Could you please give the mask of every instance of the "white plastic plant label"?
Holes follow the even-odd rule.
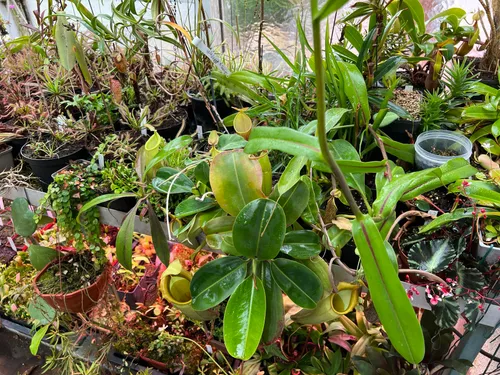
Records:
[[[217,56],[200,38],[196,37],[192,40],[192,44],[196,47],[204,54],[216,65],[218,69],[226,75],[229,75],[230,73],[229,69],[223,64]]]
[[[404,90],[408,92],[413,92],[413,86],[411,85],[406,85]]]
[[[15,244],[11,237],[7,237],[7,239],[11,248],[13,249],[11,250],[17,251],[16,245]]]
[[[199,140],[203,139],[204,138],[203,135],[203,130],[202,126],[198,125],[197,128],[197,135]]]
[[[104,167],[104,156],[102,154],[98,154],[98,165],[99,169],[103,169]]]

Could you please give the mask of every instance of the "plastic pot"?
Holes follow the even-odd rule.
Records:
[[[18,155],[19,155],[22,148],[26,143],[27,142],[27,138],[14,138],[6,142],[8,145],[12,146],[12,154],[15,159]]]
[[[70,293],[46,294],[41,293],[37,284],[41,277],[50,267],[66,260],[69,256],[65,256],[61,260],[57,259],[45,266],[35,277],[33,281],[33,286],[35,293],[52,307],[58,311],[72,313],[83,313],[88,311],[95,306],[104,294],[109,284],[111,273],[111,267],[108,263],[105,267],[103,272],[94,283],[89,286]]]
[[[495,264],[500,261],[500,247],[497,247],[486,244],[483,241],[483,233],[479,230],[479,238],[477,252],[476,257],[480,262],[484,257],[484,261],[488,264],[491,265]]]
[[[188,93],[188,97],[189,97],[191,101],[193,114],[195,122],[195,126],[201,126],[204,132],[212,130],[217,129],[217,123],[215,122],[206,106],[206,101],[202,98],[198,97],[191,93]],[[215,100],[210,100],[210,103],[215,106],[220,117],[223,119],[235,111],[226,103],[224,99],[220,98],[216,98]]]
[[[438,167],[450,160],[456,158],[463,158],[468,161],[472,154],[472,144],[468,138],[461,134],[445,130],[433,130],[422,133],[418,136],[415,145],[415,164],[420,169],[425,169]],[[448,156],[437,154],[440,152],[446,152],[448,151],[452,151],[457,154]]]
[[[402,119],[398,119],[380,129],[386,134],[393,140],[402,143],[408,143],[411,139],[409,135],[415,135],[418,131],[421,125],[421,121],[414,121]]]
[[[68,165],[70,160],[84,159],[89,155],[86,149],[82,147],[81,149],[70,154],[60,158],[44,159],[36,159],[26,156],[25,151],[29,143],[26,143],[21,150],[21,155],[24,160],[29,164],[34,174],[38,177],[42,184],[45,189],[53,181],[52,174],[56,172],[64,167]]]
[[[0,172],[7,170],[13,167],[14,165],[13,155],[12,153],[13,147],[8,145],[6,150],[0,152]]]

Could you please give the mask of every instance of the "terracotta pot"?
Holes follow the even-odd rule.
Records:
[[[52,307],[59,311],[73,313],[83,313],[94,307],[103,295],[110,282],[111,270],[111,266],[107,264],[103,272],[94,283],[87,287],[67,294],[60,293],[58,294],[42,294],[38,288],[37,283],[41,276],[52,266],[60,261],[63,262],[69,257],[65,257],[60,260],[57,259],[45,266],[36,276],[33,281],[34,292]]]

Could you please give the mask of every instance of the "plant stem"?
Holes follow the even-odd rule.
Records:
[[[437,282],[444,285],[444,286],[448,286],[448,282],[447,284],[442,278],[426,271],[419,270],[415,269],[399,269],[398,273],[403,274],[416,274],[426,278],[431,281]]]
[[[322,55],[322,49],[320,31],[320,20],[312,20],[313,32],[314,52],[316,76],[317,117],[317,135],[321,151],[323,156],[330,167],[353,213],[357,219],[361,219],[363,215],[357,205],[344,176],[341,170],[329,151],[326,130],[326,124],[325,113],[326,109],[325,102],[325,76]],[[311,0],[312,13],[314,14],[317,10],[317,0]]]

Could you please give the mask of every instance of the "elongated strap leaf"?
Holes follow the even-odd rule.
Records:
[[[415,154],[415,150],[414,145],[401,143],[393,140],[388,137],[380,136],[381,139],[384,145],[385,150],[390,154],[395,156],[399,159],[414,164]]]
[[[498,188],[494,184],[487,182],[482,181],[466,180],[458,180],[448,188],[450,192],[461,193],[466,196],[473,199],[483,202],[487,202],[495,204],[500,206],[500,193]]]
[[[249,277],[241,283],[230,298],[225,311],[223,326],[224,337],[224,341],[229,353],[234,357],[246,360],[250,359],[256,351],[261,339],[264,328],[266,313],[266,296],[263,283],[258,277]]]
[[[155,212],[150,202],[148,200],[148,215],[150,222],[151,232],[153,243],[155,250],[156,254],[164,265],[168,266],[170,261],[170,248],[168,243],[168,239],[164,231],[160,221]]]
[[[266,295],[266,312],[265,323],[261,341],[265,344],[270,344],[280,337],[284,327],[285,321],[284,314],[283,295],[278,285],[274,280],[272,276],[271,267],[269,263],[265,262],[262,265],[262,279]]]
[[[465,208],[457,209],[452,212],[443,214],[439,216],[426,225],[422,226],[419,231],[419,233],[427,233],[441,228],[452,222],[467,218],[470,219],[476,218],[477,212],[484,210],[487,217],[500,217],[500,212],[499,212],[487,207],[478,207],[474,208],[470,207],[471,208]]]
[[[286,225],[289,226],[293,224],[302,214],[308,205],[310,192],[307,183],[299,180],[294,186],[283,194],[280,196],[276,188],[269,198],[276,201],[283,209],[286,217]]]
[[[132,209],[127,215],[124,220],[118,232],[116,239],[116,255],[119,262],[123,267],[131,271],[132,271],[132,245],[135,222],[135,214],[139,205],[142,201],[138,201]]]
[[[99,196],[84,204],[81,208],[77,216],[76,220],[80,223],[80,218],[81,214],[98,205],[103,203],[108,202],[122,198],[131,197],[136,197],[138,196],[134,193],[120,193],[118,194],[115,193],[111,194],[106,194]]]
[[[418,364],[423,358],[425,353],[425,344],[421,327],[411,304],[387,253],[387,249],[375,223],[371,217],[365,215],[362,220],[354,220],[352,231],[357,248],[360,254],[363,267],[370,291],[371,297],[380,320],[384,327],[394,348],[410,363]]]

